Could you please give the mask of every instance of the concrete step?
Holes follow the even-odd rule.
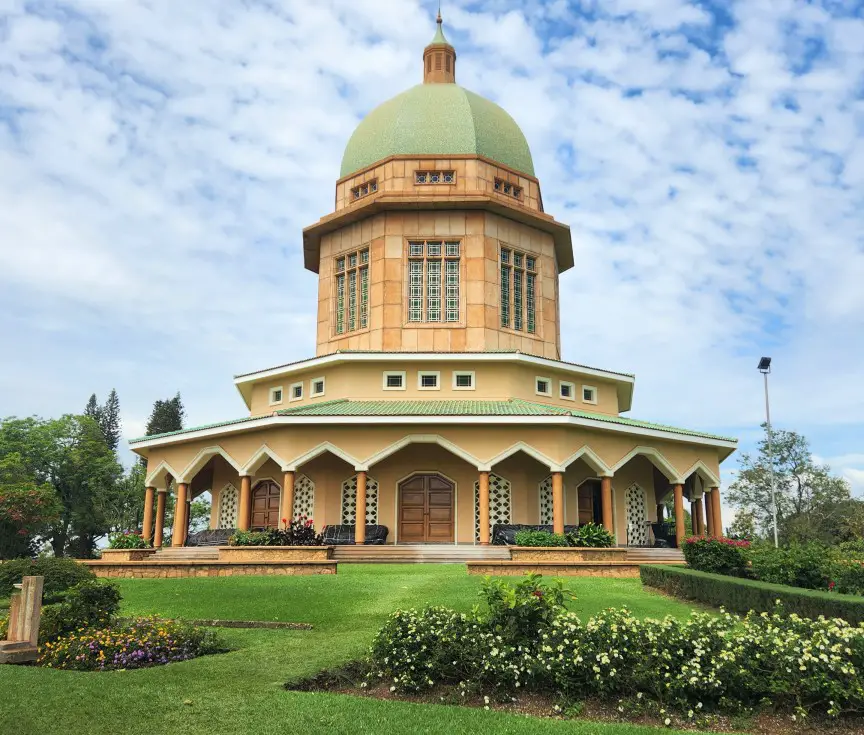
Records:
[[[166,548],[158,550],[151,558],[156,561],[174,561],[181,560],[185,561],[200,560],[217,560],[219,555],[218,549],[202,547],[182,547],[178,548]]]
[[[683,562],[684,558],[683,553],[678,549],[662,549],[640,548],[628,548],[626,557],[628,561],[636,561],[645,563],[658,562]]]

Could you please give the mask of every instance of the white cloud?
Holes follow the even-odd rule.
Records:
[[[421,50],[432,34],[432,3],[331,0],[319,3],[207,1],[11,0],[0,31],[0,306],[12,317],[0,324],[0,335],[13,358],[0,378],[5,412],[49,414],[79,409],[91,391],[118,387],[129,427],[143,425],[153,399],[183,391],[193,424],[239,415],[243,408],[230,382],[231,374],[312,354],[316,277],[302,269],[301,229],[330,211],[342,150],[359,118],[376,104],[419,81]],[[772,392],[776,423],[790,428],[837,427],[836,453],[854,450],[861,437],[864,306],[864,147],[860,135],[864,21],[817,2],[724,3],[732,24],[713,23],[709,4],[671,0],[562,3],[499,1],[484,4],[448,3],[445,29],[459,51],[459,81],[503,104],[522,125],[531,144],[548,211],[572,226],[577,266],[562,279],[563,348],[565,358],[638,373],[635,415],[742,434],[760,422],[763,408],[755,361],[762,352],[775,356]]]

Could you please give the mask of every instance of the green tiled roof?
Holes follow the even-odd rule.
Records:
[[[500,106],[455,84],[441,83],[417,85],[378,106],[362,120],[350,138],[344,153],[341,168],[341,176],[345,177],[392,155],[441,156],[466,154],[484,156],[517,171],[534,176],[533,159],[525,136],[513,118]]]
[[[517,350],[487,350],[474,352],[454,352],[438,351],[434,354],[443,354],[463,357],[469,362],[474,355],[490,354],[521,355],[560,363],[561,365],[602,372],[627,378],[635,378],[635,374],[592,367],[582,364],[560,360]],[[388,352],[369,350],[359,350],[343,349],[335,352],[295,361],[272,367],[241,374],[233,375],[235,379],[247,377],[263,372],[287,368],[340,354],[379,354],[384,358],[393,355],[427,354],[431,351],[396,351]]]
[[[278,411],[274,415],[289,417],[305,417],[442,416],[569,416],[640,429],[658,430],[693,437],[732,442],[737,442],[735,438],[721,436],[621,417],[577,410],[515,398],[505,400],[366,400],[337,399]],[[153,439],[185,434],[201,430],[217,428],[254,421],[268,416],[246,418],[195,427],[179,431],[129,440],[131,444]]]

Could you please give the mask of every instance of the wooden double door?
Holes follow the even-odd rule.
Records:
[[[402,543],[450,543],[454,542],[455,496],[455,486],[440,475],[430,474],[413,476],[399,484],[399,517],[398,541]]]
[[[252,493],[252,516],[251,527],[256,528],[277,528],[280,522],[279,511],[280,511],[281,491],[278,485],[271,481],[262,481],[256,485]]]

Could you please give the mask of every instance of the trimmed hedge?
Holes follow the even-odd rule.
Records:
[[[679,567],[656,565],[641,565],[640,578],[644,585],[657,588],[674,596],[703,602],[743,614],[752,610],[759,612],[774,612],[776,600],[781,602],[786,612],[814,619],[823,614],[827,618],[840,618],[852,624],[864,623],[864,597],[832,593],[774,584],[697,571]]]

